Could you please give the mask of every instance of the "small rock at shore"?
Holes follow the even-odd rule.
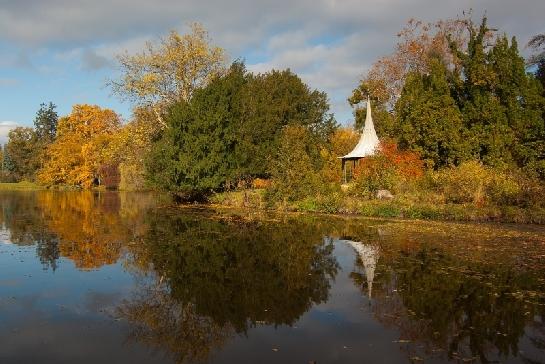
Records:
[[[376,196],[377,199],[386,200],[390,200],[394,198],[393,194],[389,191],[387,190],[378,190]]]

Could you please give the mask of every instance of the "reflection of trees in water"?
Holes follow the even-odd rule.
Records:
[[[127,320],[131,325],[130,339],[144,344],[157,352],[164,353],[173,357],[177,363],[199,361],[204,361],[215,348],[219,348],[234,333],[230,325],[220,325],[211,318],[197,314],[194,303],[184,303],[174,300],[167,288],[161,285],[157,287],[151,286],[143,287],[129,300],[124,301],[118,308],[118,314]]]
[[[48,229],[43,218],[43,211],[37,207],[37,194],[33,192],[0,192],[2,203],[0,213],[0,222],[9,232],[11,242],[18,245],[36,245],[37,254],[41,262],[45,269],[50,268],[54,271],[57,267],[57,261],[60,255],[57,236]]]
[[[72,192],[38,191],[25,193],[7,193],[3,195],[0,219],[10,232],[10,240],[17,245],[36,245],[36,251],[44,267],[56,269],[58,257],[62,256],[72,260],[79,269],[90,269],[114,263],[119,259],[125,244],[143,231],[142,217],[146,209],[155,203],[152,195],[138,194],[138,198],[113,192],[102,192],[82,191]]]
[[[400,331],[402,338],[416,343],[408,345],[409,355],[438,355],[442,351],[449,359],[474,358],[483,363],[500,358],[519,355],[519,341],[525,334],[525,328],[532,323],[540,299],[535,293],[543,290],[543,270],[522,269],[515,265],[518,260],[488,262],[474,261],[469,253],[465,257],[457,256],[439,244],[414,244],[412,249],[402,249],[393,254],[402,244],[403,237],[397,239],[399,244],[384,244],[390,251],[377,269],[379,273],[375,280],[375,299],[372,311],[381,322],[397,327]],[[360,286],[363,278],[353,274],[354,281]]]
[[[120,311],[133,322],[141,322],[134,336],[138,339],[147,338],[179,358],[191,357],[193,353],[185,351],[199,343],[181,342],[175,347],[167,341],[163,346],[163,333],[173,331],[184,340],[202,339],[186,331],[195,322],[211,328],[210,347],[201,349],[207,353],[222,341],[217,338],[223,338],[233,333],[244,333],[251,327],[259,324],[278,325],[292,325],[314,304],[322,303],[327,299],[331,282],[339,268],[333,254],[333,243],[322,240],[322,235],[310,225],[293,221],[288,223],[231,221],[198,215],[170,215],[164,212],[149,215],[149,230],[142,242],[131,247],[133,263],[140,267],[153,267],[153,274],[159,282],[168,286],[169,290],[161,292],[160,299],[139,299],[125,303]],[[170,327],[176,323],[159,320],[148,323],[150,317],[156,317],[157,312],[159,316],[167,313],[180,317],[188,317],[189,324],[182,319],[180,327]],[[149,306],[148,301],[158,302]]]
[[[115,193],[106,193],[96,194],[90,191],[38,194],[38,203],[44,214],[48,226],[59,238],[59,248],[61,255],[72,260],[78,268],[89,269],[115,263],[120,256],[122,248],[129,234],[127,224],[122,224],[119,218],[119,196]]]

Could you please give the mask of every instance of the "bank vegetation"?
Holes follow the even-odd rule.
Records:
[[[520,54],[517,40],[489,27],[486,18],[475,24],[470,14],[462,18],[443,20],[430,24],[411,19],[401,31],[393,53],[379,59],[358,83],[348,101],[354,110],[354,125],[340,127],[330,110],[327,94],[308,86],[290,69],[257,74],[249,72],[241,59],[229,64],[223,48],[213,45],[204,27],[194,23],[188,34],[171,33],[134,55],[123,53],[118,57],[119,77],[107,82],[115,94],[135,104],[131,120],[123,120],[113,111],[94,105],[74,105],[71,114],[59,118],[54,103],[41,105],[32,127],[19,127],[9,132],[9,142],[2,148],[1,182],[30,181],[49,188],[102,188],[126,190],[167,190],[180,202],[202,202],[241,207],[332,213],[354,213],[368,216],[545,223],[545,63],[543,35],[537,35],[528,43],[535,53],[526,61]],[[374,107],[374,118],[381,146],[375,155],[361,160],[349,183],[343,186],[339,157],[349,152],[357,143],[366,113],[364,105],[369,96]]]

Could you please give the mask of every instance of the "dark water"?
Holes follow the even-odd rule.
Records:
[[[0,363],[302,363],[361,363],[460,362],[545,363],[545,229],[529,227],[388,221],[308,216],[265,216],[256,214],[167,208],[159,197],[149,194],[131,194],[76,192],[0,192]]]

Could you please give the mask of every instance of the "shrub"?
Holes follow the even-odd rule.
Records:
[[[119,188],[120,190],[129,191],[140,191],[146,189],[145,175],[145,171],[143,165],[135,163],[127,162],[122,162],[119,166],[120,177]]]
[[[424,166],[422,161],[416,153],[408,151],[400,151],[395,143],[390,143],[386,142],[381,144],[380,151],[376,155],[360,160],[355,172],[355,194],[368,198],[373,198],[378,190],[385,189],[392,191],[394,193],[400,192],[404,187],[420,179],[424,174]]]
[[[396,192],[400,177],[394,165],[383,155],[378,155],[361,160],[359,165],[355,172],[355,185],[353,190],[356,195],[367,198],[373,198],[378,190],[383,189],[387,189]]]
[[[472,203],[477,206],[482,206],[485,204],[500,205],[519,204],[522,200],[521,192],[523,192],[520,182],[520,177],[516,177],[513,173],[509,173],[504,170],[487,167],[476,161],[463,162],[459,167],[450,167],[431,173],[431,180],[437,190],[444,194],[446,202],[461,203]]]
[[[269,179],[255,178],[252,182],[252,187],[256,189],[260,189],[267,188],[271,186],[271,182]]]
[[[101,181],[101,185],[102,185],[108,189],[117,189],[119,185],[120,181],[120,174],[118,164],[111,163],[109,164],[105,164],[101,165],[98,169],[98,173],[100,177]]]
[[[306,197],[316,195],[319,187],[322,183],[318,172],[319,168],[314,151],[314,141],[311,133],[307,128],[300,126],[287,126],[282,132],[279,148],[271,167],[271,174],[273,182],[267,196],[273,200],[291,202],[304,199]]]

